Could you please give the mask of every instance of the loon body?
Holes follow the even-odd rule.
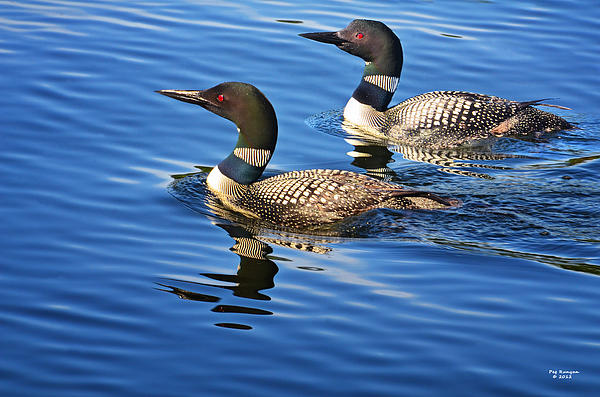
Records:
[[[361,81],[344,108],[344,119],[372,133],[393,139],[399,143],[437,148],[467,145],[496,137],[508,135],[527,135],[538,132],[548,132],[574,128],[567,121],[551,113],[539,110],[531,105],[560,106],[543,104],[538,101],[519,102],[492,96],[461,91],[434,91],[410,98],[393,107],[388,107],[399,81],[403,63],[403,54],[400,39],[384,24],[377,21],[356,19],[345,28],[336,32],[305,33],[300,36],[321,42],[332,44],[349,53],[363,59],[366,63]]]
[[[427,192],[405,190],[401,186],[349,171],[317,169],[290,172],[265,179],[259,180],[275,149],[278,128],[274,109],[265,96],[253,85],[236,82],[227,82],[203,91],[179,90],[162,90],[156,92],[176,99],[198,105],[235,123],[239,133],[238,141],[234,151],[210,172],[207,179],[207,186],[226,206],[251,218],[258,218],[276,225],[295,228],[305,228],[334,222],[376,208],[407,209],[433,209],[450,207],[458,204],[456,200],[442,198]]]

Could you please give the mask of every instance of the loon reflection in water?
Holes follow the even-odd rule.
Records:
[[[325,246],[318,246],[288,237],[279,239],[266,237],[257,238],[247,227],[211,217],[213,224],[224,229],[236,243],[229,249],[239,257],[236,274],[200,273],[200,276],[219,282],[201,282],[178,279],[164,279],[157,283],[158,290],[170,293],[187,300],[211,303],[218,303],[222,299],[215,295],[191,291],[195,288],[200,289],[213,288],[230,291],[237,297],[261,301],[268,301],[272,299],[262,291],[274,288],[274,278],[279,269],[270,256],[273,250],[266,241],[284,246],[289,248],[298,249],[319,253],[329,252],[329,248]],[[273,315],[270,311],[246,305],[233,305],[220,303],[210,310],[219,313],[239,313],[257,315]],[[241,329],[252,329],[249,325],[237,323],[225,322],[214,324],[223,327]]]
[[[486,164],[464,161],[492,161],[513,158],[526,158],[526,156],[513,155],[498,153],[494,153],[488,148],[481,147],[475,148],[447,149],[429,149],[403,145],[383,145],[375,140],[366,138],[362,136],[350,136],[343,139],[355,149],[347,154],[354,159],[352,164],[366,170],[368,175],[390,181],[395,173],[387,164],[393,162],[393,153],[400,153],[405,160],[421,162],[439,166],[438,170],[447,173],[484,179],[495,179],[490,175],[485,173],[473,171],[473,168],[493,170],[508,170],[512,168],[501,165]],[[357,128],[341,125],[346,132]]]
[[[299,35],[316,41],[335,45],[344,51],[361,58],[366,62],[361,80],[344,109],[344,119],[364,129],[364,133],[386,137],[402,144],[435,149],[486,144],[500,136],[527,136],[545,132],[572,129],[573,125],[558,116],[538,109],[533,106],[547,106],[568,109],[560,106],[540,103],[546,99],[521,102],[492,96],[460,91],[436,91],[418,95],[407,99],[395,106],[387,108],[397,88],[403,64],[403,50],[399,39],[386,25],[378,21],[356,19],[345,28],[336,32],[326,32],[304,33]]]
[[[478,162],[485,161],[495,161],[518,158],[525,159],[532,159],[528,156],[493,152],[491,145],[472,147],[448,148],[436,149],[397,144],[393,140],[383,137],[365,135],[361,128],[343,119],[340,111],[333,110],[316,114],[306,119],[306,124],[320,132],[341,137],[355,149],[346,154],[353,158],[352,165],[365,169],[368,175],[387,181],[397,180],[392,177],[396,174],[387,164],[394,162],[393,153],[399,153],[406,160],[428,163],[439,166],[438,170],[448,173],[485,179],[495,179],[491,175],[471,170],[474,168],[494,170],[507,170],[512,168],[504,165],[484,164]]]
[[[274,288],[274,277],[278,271],[277,265],[266,256],[273,251],[267,244],[256,239],[240,226],[216,224],[226,230],[236,243],[231,249],[241,258],[235,274],[199,273],[202,276],[222,283],[196,282],[177,279],[169,279],[157,284],[164,288],[158,288],[159,290],[177,295],[181,298],[187,300],[215,303],[219,302],[221,298],[211,295],[190,291],[191,288],[215,288],[233,291],[233,296],[256,300],[270,300],[269,296],[259,291]],[[223,304],[218,304],[210,310],[219,313],[238,313],[260,315],[272,315],[272,312],[255,307]],[[228,328],[243,329],[253,329],[249,325],[229,322],[215,323],[215,325]],[[186,287],[180,289],[175,283]]]

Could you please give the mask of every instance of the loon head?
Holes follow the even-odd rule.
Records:
[[[238,128],[240,135],[247,147],[261,149],[274,150],[277,137],[277,119],[272,105],[260,90],[250,84],[238,82],[226,82],[205,90],[160,90],[155,92],[182,101],[198,105],[216,114],[233,122]]]
[[[326,32],[304,33],[298,35],[316,41],[335,45],[344,51],[361,58],[368,64],[374,64],[378,69],[371,74],[380,74],[390,76],[399,77],[401,72],[403,59],[402,49],[400,41],[393,31],[382,22],[371,20],[355,19],[344,29],[334,32]]]

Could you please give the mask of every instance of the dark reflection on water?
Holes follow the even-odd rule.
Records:
[[[571,258],[517,251],[493,246],[493,244],[487,244],[483,242],[467,241],[455,241],[436,237],[431,239],[432,242],[460,250],[475,252],[479,252],[501,256],[530,260],[567,270],[575,271],[600,276],[600,265],[595,265],[588,262],[589,258]]]
[[[274,278],[278,271],[278,266],[267,256],[272,252],[272,248],[264,242],[257,239],[243,227],[236,225],[214,223],[222,228],[234,239],[235,243],[230,250],[239,256],[240,261],[235,274],[200,273],[200,276],[227,284],[193,282],[184,280],[171,279],[164,282],[176,283],[186,288],[181,288],[173,285],[158,283],[164,287],[163,291],[175,294],[182,299],[213,303],[220,301],[218,297],[191,291],[192,288],[208,287],[229,290],[236,296],[249,299],[266,301],[272,299],[261,291],[274,288]],[[246,306],[238,306],[220,304],[210,309],[214,312],[223,313],[236,313],[258,315],[269,315],[274,313],[263,309]],[[240,329],[252,329],[249,325],[232,323],[217,323],[218,326]]]
[[[252,327],[247,325],[235,323],[217,323],[214,325],[219,327],[226,328],[243,330],[250,330],[253,328]]]
[[[194,301],[205,302],[217,302],[221,299],[219,297],[205,294],[197,293],[183,289],[170,285],[160,283],[156,283],[160,286],[168,289],[158,289],[162,291],[171,293],[176,295],[183,299]],[[183,280],[175,280],[169,281],[181,281]]]

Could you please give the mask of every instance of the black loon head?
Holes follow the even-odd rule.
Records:
[[[238,128],[239,135],[235,150],[224,160],[219,165],[220,171],[229,178],[238,183],[245,184],[253,183],[260,177],[271,157],[276,145],[278,128],[274,108],[261,91],[252,85],[239,82],[226,82],[205,90],[160,90],[155,92],[178,100],[198,105],[214,113],[235,123]]]
[[[369,74],[377,74],[389,76],[400,77],[403,60],[403,55],[400,41],[393,31],[382,22],[371,20],[355,19],[345,28],[336,32],[327,32],[305,33],[299,35],[312,40],[335,45],[344,51],[361,58],[368,64],[372,64],[378,68]]]
[[[238,82],[226,82],[205,90],[160,90],[156,92],[178,100],[198,105],[216,114],[233,122],[238,127],[241,138],[250,148],[274,150],[277,137],[277,119],[272,105],[260,90],[250,84]]]

